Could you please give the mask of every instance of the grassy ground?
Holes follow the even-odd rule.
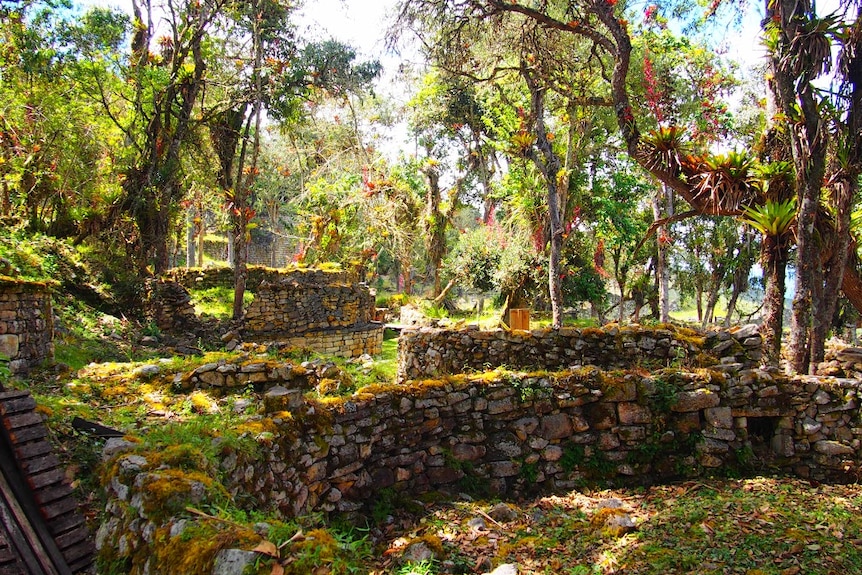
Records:
[[[641,489],[577,492],[536,498],[510,506],[514,513],[511,521],[495,521],[488,516],[492,506],[484,501],[435,504],[423,513],[399,518],[401,529],[395,529],[382,542],[385,546],[370,573],[467,573],[488,571],[501,563],[517,563],[520,574],[556,574],[577,575],[618,573],[635,574],[741,574],[745,575],[862,574],[862,489],[858,486],[813,485],[794,479],[756,478],[745,480],[712,480]],[[399,564],[397,550],[416,540],[439,541],[439,555],[432,561],[408,567]],[[606,526],[608,516],[627,514],[636,525],[631,531]]]

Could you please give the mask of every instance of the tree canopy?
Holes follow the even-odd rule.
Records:
[[[766,296],[761,316],[772,362],[779,358],[788,265],[795,270],[791,360],[796,371],[816,370],[841,297],[862,308],[862,285],[857,270],[855,210],[859,200],[859,8],[842,2],[832,14],[818,13],[812,3],[768,3],[760,26],[766,57],[755,74],[730,59],[713,40],[716,29],[755,17],[740,6],[716,2],[705,11],[685,1],[639,5],[609,0],[555,0],[541,3],[503,0],[401,0],[389,40],[420,53],[420,67],[401,65],[402,101],[380,96],[375,84],[397,74],[336,38],[314,37],[297,24],[297,6],[278,0],[133,0],[130,14],[98,7],[84,11],[72,1],[0,2],[3,44],[0,61],[0,202],[3,212],[32,230],[106,252],[107,259],[140,278],[178,266],[225,260],[236,270],[234,317],[241,316],[246,263],[342,263],[382,289],[426,294],[439,303],[462,289],[495,293],[504,307],[548,308],[553,327],[585,305],[601,320],[667,319],[670,299],[693,302],[702,325],[715,320],[721,300],[729,317],[750,282],[756,252],[760,254]],[[407,133],[405,141],[385,143],[387,134]]]

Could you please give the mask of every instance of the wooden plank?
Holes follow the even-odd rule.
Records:
[[[80,545],[83,541],[85,544],[88,540],[89,532],[84,524],[76,529],[60,536],[55,538],[58,546],[65,555],[65,550],[75,545]]]
[[[41,511],[44,518],[49,521],[55,517],[62,515],[71,511],[77,510],[77,502],[71,498],[64,498],[46,505],[41,505]]]
[[[42,473],[29,475],[27,481],[31,488],[35,490],[41,490],[48,486],[61,482],[65,479],[65,471],[61,468],[56,468]]]
[[[28,392],[17,392],[17,397],[7,399],[3,399],[2,396],[8,394],[0,394],[0,414],[9,415],[21,412],[32,411],[36,406],[36,402]],[[19,395],[22,393],[25,395]]]
[[[34,556],[39,568],[34,567],[32,558],[25,568],[15,570],[16,575],[27,573],[70,575],[88,568],[94,561],[95,547],[83,516],[78,510],[78,505],[59,460],[53,453],[53,447],[46,439],[48,435],[42,416],[34,411],[36,405],[28,391],[0,393],[0,468],[3,472],[0,476],[11,477],[13,502],[21,501],[21,519],[16,522],[24,521],[27,535],[22,542],[30,545],[24,550]]]
[[[24,461],[36,457],[48,454],[53,452],[53,446],[47,441],[43,440],[41,441],[33,441],[14,445],[13,448],[18,461]]]
[[[10,438],[13,444],[17,444],[47,437],[47,430],[44,425],[35,425],[33,426],[9,431]]]
[[[32,396],[29,390],[8,390],[0,392],[0,402],[4,402],[11,401],[16,399],[33,397]]]
[[[74,573],[89,572],[88,568],[92,565],[94,561],[93,557],[95,552],[94,548],[80,558],[72,560],[67,560],[70,568]]]
[[[71,488],[68,484],[63,483],[59,485],[53,486],[33,492],[37,502],[42,505],[56,501],[60,499],[69,497],[73,492]],[[72,503],[76,505],[76,501],[72,500]]]
[[[49,453],[46,455],[42,455],[23,460],[23,462],[19,456],[19,461],[24,471],[31,475],[52,469],[60,466],[60,462],[57,456],[53,453]]]
[[[0,566],[0,575],[21,575],[26,572],[24,566],[16,559],[15,563],[11,565]]]
[[[53,518],[48,525],[49,528],[55,537],[86,523],[83,515],[78,512],[77,508],[72,512]]]
[[[73,563],[83,559],[87,559],[88,554],[90,556],[88,561],[92,562],[95,549],[95,544],[91,541],[87,541],[67,548],[63,553],[67,563]]]
[[[3,421],[4,424],[7,429],[14,430],[20,428],[43,424],[44,422],[42,416],[34,411],[30,411],[17,414],[4,416]]]
[[[0,474],[0,496],[3,504],[0,504],[0,521],[6,529],[17,552],[26,568],[22,573],[30,573],[34,575],[64,575],[57,570],[49,554],[41,545],[41,540],[28,519],[24,510],[19,503],[19,499],[10,482],[20,482],[20,477],[7,475],[12,471],[7,461],[0,461],[0,466],[3,470]]]

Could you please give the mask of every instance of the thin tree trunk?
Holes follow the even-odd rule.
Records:
[[[541,153],[541,157],[531,149],[527,153],[542,173],[546,182],[550,233],[549,242],[550,246],[548,280],[552,315],[552,327],[559,329],[562,325],[562,291],[560,265],[563,240],[562,215],[565,208],[561,194],[561,183],[558,179],[562,171],[562,163],[553,150],[544,124],[544,89],[538,85],[530,70],[522,67],[522,74],[531,93],[532,110],[535,122],[536,145]]]
[[[194,214],[195,209],[192,205],[187,212],[187,219],[186,223],[187,227],[186,242],[187,251],[186,256],[186,267],[189,268],[194,267],[196,260],[195,246],[196,238],[195,230],[196,226]]]
[[[659,294],[659,321],[667,324],[670,320],[669,312],[670,308],[670,286],[668,266],[668,246],[662,239],[667,230],[662,226],[657,231],[657,254],[655,267]],[[653,200],[653,212],[654,220],[657,221],[673,215],[672,190],[662,183]]]
[[[780,360],[783,325],[787,254],[786,249],[780,244],[781,240],[766,235],[763,239],[764,245],[763,249],[764,269],[766,283],[764,305],[764,317],[761,329],[761,334],[765,342],[765,352],[764,363],[768,365],[777,366]]]
[[[823,361],[825,356],[825,345],[837,306],[839,294],[847,265],[849,247],[851,242],[850,217],[852,202],[858,191],[858,183],[857,176],[853,175],[832,187],[833,198],[836,211],[834,235],[833,240],[835,244],[828,259],[824,265],[824,280],[818,308],[814,311],[816,318],[815,327],[812,331],[810,347],[810,359],[812,368],[816,370],[817,365]]]

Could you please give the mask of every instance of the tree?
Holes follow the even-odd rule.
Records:
[[[790,154],[795,171],[797,270],[791,334],[791,363],[797,372],[815,371],[818,362],[823,360],[826,337],[842,283],[853,276],[846,274],[851,211],[858,192],[858,178],[862,170],[860,105],[862,101],[862,55],[859,50],[862,33],[858,17],[860,8],[848,3],[842,3],[839,12],[823,17],[816,14],[812,2],[790,2],[781,0],[767,3],[764,27],[772,77],[770,84],[778,114],[793,127],[787,130]],[[817,79],[832,70],[832,45],[840,51],[833,90],[823,95],[814,84]],[[821,194],[825,177],[830,193],[827,197],[832,219],[821,217]],[[845,287],[845,293],[852,296],[853,290]]]
[[[546,191],[546,243],[549,263],[547,283],[554,327],[560,327],[562,319],[562,302],[560,261],[563,244],[563,225],[569,206],[571,176],[586,159],[581,147],[586,140],[577,138],[579,128],[577,108],[582,102],[607,103],[606,99],[589,95],[594,83],[592,79],[603,66],[601,59],[570,38],[545,29],[542,24],[529,19],[497,20],[484,19],[470,20],[469,15],[484,8],[478,3],[470,3],[465,13],[455,9],[451,14],[439,3],[405,2],[401,18],[405,25],[419,21],[433,30],[429,34],[440,34],[444,40],[428,50],[432,59],[446,73],[475,84],[493,82],[502,106],[519,112],[501,115],[516,118],[516,124],[496,128],[498,142],[508,140],[506,151],[513,162],[529,161],[534,165],[543,179]],[[555,65],[554,59],[543,57],[556,51],[562,51],[584,57],[588,69],[578,70]],[[556,139],[556,128],[569,137]],[[498,57],[501,53],[508,54],[503,60]]]
[[[119,134],[100,114],[100,110],[83,96],[76,81],[74,61],[67,55],[70,38],[68,17],[50,3],[26,3],[17,6],[0,8],[2,48],[0,56],[0,204],[3,214],[25,217],[30,230],[45,232],[58,236],[84,238],[88,233],[88,222],[104,215],[119,192],[114,172],[115,152],[120,142]],[[91,34],[89,41],[111,49],[122,40],[125,28],[122,19],[106,16],[83,24]]]
[[[409,102],[411,128],[426,157],[423,169],[427,186],[424,225],[426,249],[434,278],[433,296],[437,298],[441,295],[440,270],[446,251],[446,234],[453,216],[461,207],[462,198],[469,195],[476,183],[482,189],[476,198],[484,204],[483,217],[488,224],[494,210],[491,180],[495,170],[496,152],[488,141],[484,106],[475,87],[458,76],[441,71],[425,74],[419,91]],[[453,173],[454,182],[445,189],[441,189],[441,179],[447,171]],[[449,159],[456,155],[454,167]]]

